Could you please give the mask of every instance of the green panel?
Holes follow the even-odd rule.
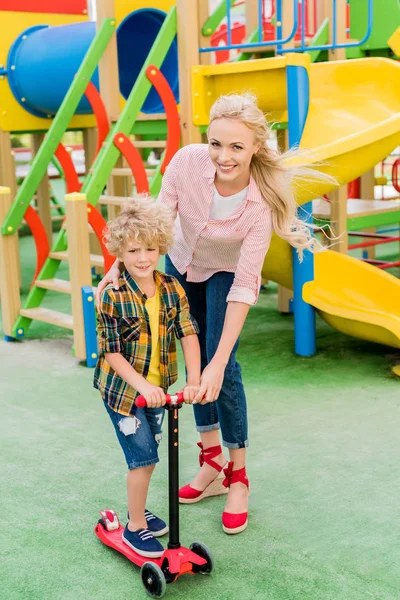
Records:
[[[165,152],[163,152],[160,162],[150,182],[150,195],[154,197],[157,197],[160,191],[162,181],[161,166],[164,158]]]
[[[373,5],[373,26],[371,36],[362,47],[363,50],[375,50],[387,48],[387,41],[400,24],[400,4],[399,0],[374,0]],[[360,40],[364,37],[367,30],[367,21],[368,13],[366,0],[350,0],[350,32],[351,38]]]
[[[136,121],[131,132],[133,134],[138,135],[165,136],[167,133],[167,120],[149,120],[147,121]]]
[[[151,82],[147,79],[145,71],[150,64],[160,68],[167,53],[176,35],[176,10],[174,6],[168,14],[149,53],[140,73],[131,91],[123,111],[119,119],[112,129],[103,148],[103,152],[99,154],[93,166],[94,172],[89,182],[85,182],[82,188],[82,193],[86,193],[89,203],[96,205],[99,198],[110,176],[120,152],[115,146],[113,140],[115,133],[119,132],[129,135],[132,131],[141,108],[152,86]]]
[[[347,231],[360,231],[372,227],[378,227],[400,223],[400,210],[396,211],[378,214],[374,214],[358,217],[349,217],[347,220]],[[315,224],[321,227],[330,223],[330,219],[319,219]]]
[[[105,19],[91,44],[71,85],[38,152],[33,161],[28,175],[24,180],[18,192],[12,207],[4,222],[2,229],[3,236],[14,233],[20,224],[33,196],[36,191],[59,144],[94,72],[115,30],[115,19]]]
[[[250,52],[243,52],[239,54],[238,55],[235,62],[239,62],[252,59],[253,54]],[[257,29],[246,39],[246,43],[256,43],[258,40],[258,29]]]
[[[326,18],[321,25],[309,44],[310,47],[315,46],[327,45],[329,41],[329,20],[330,19]],[[323,51],[319,50],[315,51],[308,51],[305,53],[310,55],[312,63],[317,61]]]

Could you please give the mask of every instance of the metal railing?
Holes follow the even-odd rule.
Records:
[[[276,39],[263,41],[263,10],[264,0],[257,0],[258,10],[258,23],[257,28],[258,36],[258,42],[247,42],[240,44],[232,44],[232,35],[231,26],[232,20],[231,11],[233,3],[232,0],[225,0],[225,5],[227,24],[227,44],[219,47],[203,47],[199,48],[199,52],[203,53],[208,52],[214,52],[232,50],[247,50],[277,46],[277,54],[281,54],[289,52],[303,52],[307,50],[319,51],[326,50],[335,50],[341,48],[352,48],[364,45],[371,35],[373,24],[373,6],[374,0],[366,0],[366,7],[368,12],[367,19],[367,30],[364,36],[360,41],[337,43],[337,0],[332,0],[332,43],[324,45],[312,46],[306,46],[306,0],[293,0],[293,27],[288,37],[282,38],[282,23],[283,9],[282,0],[276,0]],[[300,5],[301,16],[300,45],[294,48],[284,48],[285,45],[294,39],[299,27],[299,7]]]

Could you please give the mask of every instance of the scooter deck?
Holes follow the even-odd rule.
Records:
[[[97,537],[106,545],[112,548],[123,555],[129,560],[140,567],[145,563],[150,561],[157,564],[160,568],[166,558],[167,559],[170,571],[177,575],[181,575],[186,572],[192,572],[192,566],[195,565],[200,567],[207,564],[206,560],[192,551],[184,547],[172,550],[167,549],[160,558],[150,558],[141,556],[122,541],[122,534],[125,528],[120,525],[118,529],[107,531],[100,522],[95,527],[94,531]]]
[[[164,557],[156,558],[150,558],[142,556],[137,553],[122,541],[122,535],[124,531],[124,527],[120,525],[119,528],[112,531],[107,531],[101,523],[98,523],[95,528],[94,531],[98,538],[106,545],[112,548],[122,554],[132,562],[141,567],[146,562],[151,561],[161,566]]]

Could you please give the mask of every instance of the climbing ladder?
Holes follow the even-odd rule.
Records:
[[[99,214],[95,208],[98,202],[104,204],[121,203],[121,198],[115,199],[102,193],[110,177],[134,176],[137,192],[148,192],[152,195],[158,195],[164,170],[179,146],[179,121],[175,99],[169,86],[159,69],[176,35],[176,9],[172,8],[167,16],[127,100],[120,117],[100,146],[92,168],[87,175],[81,188],[67,191],[81,191],[77,196],[86,198],[89,220]],[[32,164],[32,168],[24,181],[2,226],[3,236],[15,234],[28,208],[32,198],[58,146],[72,116],[114,31],[116,21],[106,18],[91,45],[73,82]],[[71,282],[55,278],[61,262],[70,260],[67,241],[68,215],[67,210],[67,224],[62,227],[41,269],[36,275],[28,297],[13,326],[10,337],[23,338],[34,319],[74,330],[75,355],[82,360],[87,359],[87,349],[81,343],[77,344],[74,325],[77,318],[82,318],[82,300],[72,302],[73,314],[69,315],[40,307],[47,290],[72,294]],[[144,102],[153,84],[163,101],[168,125],[168,141],[155,145],[165,150],[160,164],[153,169],[145,169],[137,148],[147,148],[150,142],[136,142],[134,146],[129,138]],[[104,258],[107,254],[103,246],[103,256],[90,254],[90,266],[104,267]],[[130,167],[120,169],[114,167],[122,153]]]

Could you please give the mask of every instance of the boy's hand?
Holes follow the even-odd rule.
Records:
[[[185,403],[189,404],[193,404],[194,399],[200,388],[200,385],[186,385],[183,390],[184,399]]]
[[[147,402],[147,406],[150,408],[158,408],[164,406],[166,403],[166,397],[164,392],[161,388],[150,383],[145,380],[145,383],[139,387],[137,387],[137,391],[145,398]]]

